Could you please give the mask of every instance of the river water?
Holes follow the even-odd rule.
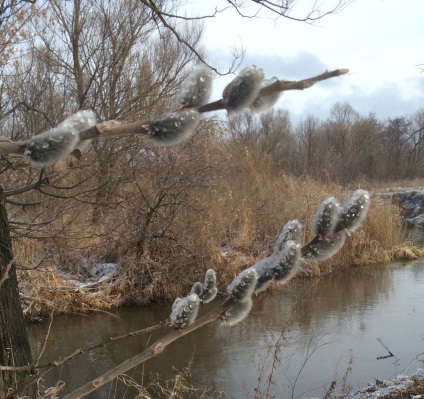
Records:
[[[265,391],[277,342],[279,348],[273,374],[272,394],[277,398],[292,398],[321,397],[334,379],[341,388],[343,377],[351,361],[347,382],[353,391],[376,379],[389,379],[403,372],[412,372],[424,365],[424,261],[418,261],[352,268],[319,278],[293,282],[282,288],[261,294],[255,299],[252,311],[243,322],[230,328],[214,324],[207,325],[172,344],[160,355],[127,374],[136,380],[145,384],[159,373],[161,378],[168,379],[175,375],[175,368],[181,370],[192,361],[190,383],[199,388],[210,388],[209,395],[213,397],[214,391],[224,391],[227,399],[253,397],[255,390]],[[106,337],[122,334],[156,324],[170,315],[170,304],[120,309],[112,314],[99,312],[93,314],[58,317],[54,320],[43,362],[55,359],[72,352],[77,348],[93,345]],[[43,383],[46,388],[64,380],[66,384],[61,395],[74,389],[141,351],[166,331],[157,331],[150,335],[125,339],[82,355],[49,373]],[[89,398],[135,398],[135,390],[115,381],[91,394]],[[47,324],[29,325],[30,338],[36,355],[41,347]],[[389,354],[383,344],[393,353],[393,357],[376,359]],[[201,315],[208,309],[201,309]]]

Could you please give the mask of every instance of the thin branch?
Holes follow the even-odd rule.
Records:
[[[165,15],[156,5],[152,0],[140,0],[146,7],[150,8],[160,21],[164,27],[171,31],[171,32],[175,37],[178,41],[188,48],[201,62],[207,65],[214,71],[219,74],[220,74],[218,70],[207,63],[202,55],[186,40],[178,33],[176,29],[167,22],[164,17]]]
[[[149,359],[158,355],[169,345],[173,342],[197,329],[218,319],[224,309],[232,303],[231,298],[229,298],[216,308],[209,313],[182,330],[173,330],[162,338],[154,343],[142,352],[131,358],[125,361],[119,365],[93,380],[89,382],[65,396],[61,399],[76,399],[86,395],[92,392],[115,378]]]
[[[42,186],[49,183],[49,181],[47,177],[43,177],[44,173],[44,169],[43,168],[40,172],[39,179],[35,183],[24,186],[16,189],[4,190],[4,196],[7,197],[20,194],[34,189],[38,189]],[[0,153],[1,151],[1,147],[2,143],[0,141]]]
[[[2,276],[0,280],[0,288],[4,282],[9,278],[8,274],[9,274],[11,268],[15,261],[15,258],[13,258],[6,266],[6,267]]]
[[[51,328],[53,321],[53,314],[54,312],[52,311],[49,316],[49,323],[43,344],[39,354],[35,362],[34,367],[37,367],[39,364],[41,358],[47,346],[47,344],[50,334]]]
[[[5,202],[11,205],[20,206],[24,207],[23,208],[31,206],[38,206],[43,204],[44,202],[45,204],[45,200],[30,202],[23,202],[10,200],[6,200]]]
[[[42,350],[41,350],[36,362],[32,365],[16,367],[12,366],[0,366],[0,371],[26,371],[36,369],[43,369],[48,368],[47,372],[54,367],[57,367],[81,354],[106,346],[112,342],[127,338],[138,336],[144,334],[150,333],[161,328],[169,324],[165,321],[161,322],[155,325],[118,336],[108,338],[98,343],[85,348],[78,348],[71,353],[56,360],[54,360],[44,364],[39,364],[40,357],[44,351],[51,327],[53,319],[52,315],[51,315],[47,333]]]

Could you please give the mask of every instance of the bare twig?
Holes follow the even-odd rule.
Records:
[[[7,190],[4,190],[4,197],[8,197],[24,193],[25,192],[35,189],[37,189],[49,183],[48,179],[47,177],[43,177],[43,170],[41,170],[39,178],[36,182],[19,188]],[[2,143],[0,143],[0,153],[2,150]]]
[[[51,317],[43,347],[35,363],[31,365],[18,367],[10,366],[0,366],[0,371],[25,371],[35,369],[43,369],[48,368],[48,372],[52,367],[57,367],[79,355],[106,346],[110,343],[119,340],[140,335],[154,331],[167,325],[166,321],[140,330],[133,331],[129,333],[114,337],[110,337],[101,342],[85,348],[78,348],[68,355],[44,364],[39,364],[39,361],[45,349],[51,327],[53,317],[51,313]]]
[[[11,268],[15,261],[15,258],[13,258],[6,266],[5,270],[0,280],[0,288],[4,282],[9,278],[8,274],[9,274]]]
[[[99,388],[101,386],[111,381],[118,376],[151,358],[158,355],[169,345],[180,338],[205,325],[216,321],[224,310],[232,303],[231,299],[227,299],[227,300],[210,312],[183,330],[176,330],[172,331],[151,345],[144,351],[129,359],[95,379],[89,382],[65,396],[63,399],[76,399],[88,394]]]
[[[37,367],[39,364],[41,358],[46,348],[47,344],[50,334],[51,328],[53,321],[53,312],[52,310],[49,316],[49,324],[45,336],[42,347],[38,356],[35,362],[34,367]]]
[[[382,346],[386,349],[389,354],[385,356],[381,356],[377,357],[377,360],[393,357],[394,357],[394,355],[387,346],[383,342],[380,338],[376,338]]]

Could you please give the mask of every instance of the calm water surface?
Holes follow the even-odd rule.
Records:
[[[232,328],[208,325],[170,345],[160,356],[127,373],[139,382],[148,380],[152,373],[158,373],[165,379],[175,375],[174,367],[181,370],[192,360],[190,383],[198,387],[211,387],[210,395],[216,390],[226,392],[228,398],[246,398],[246,392],[252,394],[258,384],[258,375],[269,376],[270,368],[262,365],[269,365],[272,359],[268,348],[280,338],[281,350],[278,355],[280,361],[275,367],[272,392],[278,398],[321,396],[332,381],[342,379],[350,359],[354,359],[348,381],[353,389],[361,387],[375,378],[387,379],[407,370],[413,372],[416,368],[424,366],[424,261],[354,268],[313,280],[294,282],[283,288],[262,294],[255,299],[254,308],[246,320]],[[44,362],[72,352],[77,348],[95,344],[104,337],[114,336],[153,325],[166,318],[170,312],[170,305],[164,306],[155,305],[145,308],[125,308],[111,314],[97,313],[92,315],[59,317],[54,321]],[[158,331],[151,335],[127,339],[78,357],[48,375],[43,385],[51,386],[60,381],[67,382],[63,394],[76,388],[141,351],[166,331]],[[89,398],[133,398],[136,393],[115,382],[91,394]],[[29,325],[30,338],[36,354],[42,343],[47,325]],[[380,338],[395,356],[377,361],[377,357],[388,355],[388,353],[376,338]]]

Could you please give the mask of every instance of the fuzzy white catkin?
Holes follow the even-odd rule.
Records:
[[[201,118],[199,112],[193,109],[192,110],[180,111],[168,113],[153,121],[149,128],[149,136],[150,140],[153,144],[162,146],[178,144],[191,136],[199,123]]]
[[[203,288],[201,283],[200,282],[196,282],[192,287],[190,293],[195,294],[200,297],[203,291]]]
[[[370,205],[370,195],[368,191],[361,189],[357,189],[352,195],[346,202],[343,207],[341,214],[339,223],[337,228],[345,228],[348,232],[352,232],[359,228],[366,217],[368,213]]]
[[[259,69],[254,66],[243,69],[235,79],[226,86],[223,93],[223,103],[227,110],[229,115],[235,115],[251,105],[259,93],[264,76],[262,69]]]
[[[212,72],[210,68],[203,64],[199,64],[194,67],[193,71],[189,74],[182,84],[176,96],[178,103],[185,107],[196,107],[204,104],[208,102],[211,93],[212,83]]]
[[[216,274],[214,270],[209,268],[206,272],[205,276],[205,280],[201,297],[204,303],[208,303],[212,301],[216,296],[218,292],[216,285]]]
[[[252,268],[256,271],[257,275],[257,282],[255,287],[255,291],[254,291],[256,295],[266,290],[270,284],[270,283],[273,278],[273,269],[278,263],[278,259],[273,256],[262,259],[253,265]]]
[[[337,200],[333,197],[328,197],[321,203],[318,209],[313,222],[313,231],[315,235],[318,235],[324,238],[328,237],[330,238],[334,233],[338,222],[340,217],[341,210],[340,205]]]
[[[275,281],[280,285],[285,283],[291,279],[298,271],[300,267],[301,261],[301,246],[296,241],[290,240],[285,243],[283,251],[283,255],[279,263],[273,269],[273,273]]]
[[[274,247],[274,254],[278,256],[278,255],[284,248],[285,243],[288,241],[294,241],[300,245],[302,238],[302,231],[303,227],[301,223],[296,219],[291,220],[285,224],[282,231],[279,235],[277,239],[276,243]]]
[[[343,231],[339,231],[333,235],[333,237],[329,240],[321,240],[311,246],[308,250],[306,255],[306,259],[311,259],[318,260],[322,261],[328,259],[334,255],[342,248],[344,244],[346,239],[346,235]]]
[[[224,312],[223,316],[223,320],[222,325],[231,327],[245,319],[250,312],[252,308],[253,302],[251,298],[247,300],[242,302],[237,302],[230,307],[229,309]]]
[[[254,268],[250,267],[250,268],[244,270],[236,276],[232,282],[227,288],[229,294],[236,300],[241,302],[249,300],[254,292],[257,280],[257,273]]]
[[[82,110],[69,117],[54,128],[32,137],[25,152],[26,157],[28,158],[32,166],[39,167],[47,167],[68,156],[77,146],[79,142],[79,132],[94,126],[96,122],[95,113],[91,110]]]
[[[280,97],[282,93],[277,91],[272,93],[263,95],[259,94],[254,100],[250,107],[253,112],[263,112],[273,107]],[[262,88],[266,87],[278,81],[278,78],[274,77],[270,79],[265,79],[262,83]]]
[[[170,317],[170,325],[177,329],[181,329],[187,326],[192,324],[195,320],[197,316],[199,308],[200,300],[196,294],[192,293],[186,297],[182,298],[177,298],[172,305],[172,309]]]

